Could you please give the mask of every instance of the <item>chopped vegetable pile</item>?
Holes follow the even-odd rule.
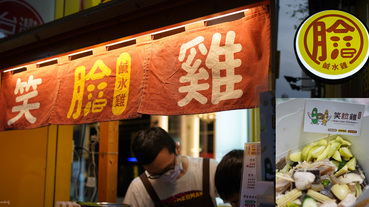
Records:
[[[304,207],[317,206],[323,207],[350,206],[356,202],[356,198],[360,196],[363,188],[367,187],[367,180],[356,158],[350,150],[351,142],[338,136],[334,140],[322,139],[305,146],[301,151],[298,151],[284,158],[277,163],[276,184],[276,202],[279,207],[296,207],[300,206]]]
[[[101,206],[99,204],[92,202],[87,202],[77,201],[77,205],[78,204],[82,206]]]

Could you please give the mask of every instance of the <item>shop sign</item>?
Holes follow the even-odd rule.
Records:
[[[306,19],[300,26],[296,32],[294,45],[297,58],[301,66],[307,74],[318,80],[329,83],[338,83],[346,80],[354,75],[362,69],[367,61],[369,53],[368,40],[368,31],[364,24],[356,17],[346,12],[335,10],[327,10],[315,14]]]
[[[313,100],[306,100],[305,106],[304,125],[304,131],[307,132],[325,133],[332,134],[339,134],[356,136],[360,136],[363,118],[365,107],[365,105],[356,104],[340,102],[329,101]]]
[[[8,73],[4,74],[0,99],[2,100],[1,109],[8,109],[6,110],[1,110],[1,118],[5,118],[0,126],[11,129],[15,128],[20,129],[44,126],[51,124],[77,124],[135,118],[142,116],[137,112],[140,102],[140,98],[142,91],[142,82],[144,63],[143,59],[146,45],[141,45],[99,55],[95,55],[79,59],[75,61],[70,61],[53,66],[44,67],[12,75]]]
[[[262,175],[262,165],[264,164],[261,160],[261,148],[260,143],[245,143],[244,156],[242,179],[241,193],[240,198],[240,206],[245,207],[270,206],[274,205],[274,182],[270,181],[264,181],[261,179]]]
[[[73,60],[67,60],[63,57],[59,58],[65,60],[53,65],[38,68],[34,67],[24,72],[12,74],[8,73],[3,73],[0,99],[0,130],[33,128],[53,124],[78,124],[136,118],[144,114],[174,115],[213,112],[231,109],[252,108],[256,105],[256,88],[261,85],[268,75],[270,59],[270,19],[269,12],[259,7],[247,11],[244,18],[231,22],[191,30],[169,37],[109,51],[103,50],[86,57]]]
[[[2,0],[0,3],[0,39],[9,36],[25,31],[31,28],[44,23],[44,22],[39,13],[28,3],[22,0]]]
[[[227,26],[221,25],[209,27],[200,34],[196,30],[188,32],[184,35],[170,37],[159,41],[152,45],[150,66],[143,90],[142,100],[139,111],[145,114],[174,115],[197,113],[204,113],[240,108],[253,108],[255,104],[256,86],[261,84],[268,74],[270,54],[270,21],[263,9],[257,16],[252,16],[253,10],[248,10],[245,19],[227,23]]]

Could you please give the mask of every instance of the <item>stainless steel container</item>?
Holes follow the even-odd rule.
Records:
[[[81,207],[94,207],[98,206],[103,207],[129,207],[131,206],[127,204],[117,203],[101,202],[97,202],[96,205],[81,205]]]

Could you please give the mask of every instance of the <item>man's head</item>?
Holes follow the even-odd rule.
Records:
[[[132,148],[138,162],[141,163],[147,172],[148,178],[155,179],[163,178],[164,179],[175,180],[179,176],[181,169],[180,165],[176,165],[179,163],[176,151],[178,148],[173,140],[166,131],[159,127],[153,127],[148,129],[140,131],[136,137],[133,142]]]
[[[241,183],[242,170],[244,151],[242,150],[232,150],[225,155],[220,162],[217,167],[215,175],[215,185],[218,193],[223,200],[231,203],[232,206],[238,206],[240,193]]]
[[[169,154],[175,153],[176,146],[174,141],[166,131],[159,127],[152,127],[145,130],[140,131],[133,141],[132,149],[135,156],[140,164],[145,165],[152,163],[157,156],[163,149],[167,149]]]

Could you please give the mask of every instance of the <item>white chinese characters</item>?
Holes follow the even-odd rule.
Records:
[[[180,83],[189,83],[184,86],[179,87],[178,91],[181,93],[187,93],[185,97],[176,104],[181,107],[186,106],[193,98],[202,104],[206,104],[208,101],[206,97],[199,92],[206,90],[210,87],[208,83],[199,83],[200,81],[209,79],[209,74],[204,67],[200,67],[201,63],[201,59],[195,59],[197,52],[196,47],[197,45],[201,55],[207,55],[205,62],[206,68],[211,69],[212,85],[212,94],[211,101],[213,105],[217,104],[222,100],[226,100],[239,98],[243,95],[243,91],[241,89],[237,90],[234,89],[234,84],[241,82],[243,76],[235,74],[235,68],[240,67],[242,62],[240,59],[235,59],[233,54],[240,52],[242,48],[241,44],[234,44],[236,33],[233,31],[229,31],[226,35],[225,45],[221,46],[221,34],[216,32],[213,36],[209,51],[208,51],[203,42],[205,37],[200,36],[182,45],[179,54],[179,61],[184,63],[180,66],[188,73],[184,76],[180,77]],[[185,59],[186,51],[189,50],[189,54],[186,60]]]
[[[3,35],[7,36],[9,35],[13,35],[19,32],[25,31],[29,29],[38,25],[38,21],[32,18],[20,17],[11,17],[9,16],[9,12],[4,12],[0,14],[0,34],[3,33]]]
[[[16,102],[22,104],[12,107],[12,112],[18,112],[18,115],[14,117],[8,121],[8,125],[11,125],[21,118],[24,115],[28,122],[32,123],[32,124],[36,122],[37,118],[32,115],[30,111],[33,110],[37,109],[40,107],[40,103],[36,102],[37,103],[29,103],[30,101],[29,100],[37,96],[38,95],[37,86],[38,85],[42,83],[42,79],[35,79],[34,80],[33,75],[30,75],[28,82],[21,82],[21,80],[19,77],[17,80],[16,86],[14,92],[15,95],[20,94],[20,95],[16,97]],[[31,88],[34,89],[30,91]]]

